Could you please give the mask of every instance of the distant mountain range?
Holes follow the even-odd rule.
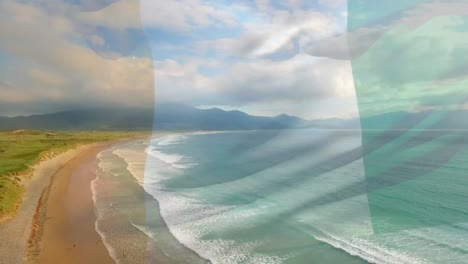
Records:
[[[367,129],[399,129],[418,128],[418,124],[424,123],[424,129],[468,129],[468,111],[464,110],[441,113],[421,112],[416,113],[398,112],[383,114],[367,118],[343,119],[306,120],[298,117],[283,114],[273,117],[253,116],[240,111],[227,111],[216,108],[210,109],[200,109],[183,104],[165,103],[156,105],[155,109],[98,109],[78,110],[66,111],[49,114],[12,117],[0,117],[0,130],[32,129],[37,130],[156,130],[166,131],[209,130],[247,130],[301,128],[339,129],[359,129],[361,124]]]
[[[51,114],[11,117],[0,117],[0,130],[32,129],[39,130],[150,130],[154,127],[154,130],[237,130],[269,129],[282,129],[296,127],[303,127],[307,125],[309,121],[293,116],[285,115],[281,115],[274,117],[268,117],[252,116],[240,111],[225,111],[217,108],[211,109],[201,109],[181,104],[166,103],[162,104],[157,104],[153,113],[153,109],[94,109],[65,111]]]
[[[0,117],[0,130],[32,129],[35,130],[147,130],[151,129],[152,120],[153,114],[151,110],[137,109],[128,110],[110,109],[89,109],[87,110],[76,110],[66,111],[48,114],[12,117]]]
[[[302,127],[306,125],[308,121],[297,117],[283,114],[273,117],[252,116],[240,111],[227,111],[216,108],[210,109],[200,109],[185,105],[179,104],[157,104],[154,113],[154,123],[155,129],[164,130],[241,130],[264,129],[282,129],[294,127]]]

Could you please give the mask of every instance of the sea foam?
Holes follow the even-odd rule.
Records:
[[[91,186],[92,198],[95,210],[96,218],[95,225],[95,229],[98,234],[101,238],[109,254],[114,261],[118,264],[121,262],[117,256],[116,251],[109,242],[107,237],[100,227],[100,220],[102,219],[102,215],[99,211],[97,203],[97,194],[98,196],[97,188],[98,180],[99,182],[100,173],[109,173],[111,170],[112,163],[106,161],[105,157],[105,153],[110,150],[105,150],[100,152],[97,156],[99,169],[96,173],[95,179],[91,182]]]
[[[213,263],[227,264],[236,263],[269,263],[273,264],[282,262],[280,257],[257,254],[252,253],[252,248],[258,245],[261,241],[254,241],[246,243],[241,243],[234,241],[217,239],[205,240],[201,238],[209,233],[214,226],[225,226],[237,222],[243,214],[230,214],[231,207],[202,203],[198,200],[185,195],[172,192],[164,191],[164,186],[157,184],[162,180],[171,177],[175,177],[185,169],[196,166],[196,163],[175,164],[181,161],[183,155],[169,154],[153,149],[149,145],[147,157],[143,151],[127,148],[116,149],[113,153],[124,159],[127,164],[127,168],[145,190],[160,203],[160,212],[170,231],[178,241],[204,258],[209,260]],[[170,136],[153,142],[153,146],[165,146],[182,141],[185,137]],[[154,235],[145,227],[133,226],[150,237]],[[245,212],[246,218],[249,212]],[[160,172],[165,170],[166,174]]]
[[[178,135],[152,139],[150,146],[136,142],[132,145],[121,146],[112,152],[126,162],[127,169],[144,189],[148,193],[159,202],[160,212],[170,231],[178,241],[212,263],[286,263],[289,256],[278,257],[261,254],[256,251],[264,241],[256,240],[248,242],[241,242],[213,235],[213,231],[223,231],[246,226],[252,218],[264,219],[274,215],[279,215],[302,202],[306,204],[310,201],[341,194],[341,190],[359,183],[365,184],[362,159],[306,180],[301,184],[280,192],[275,192],[262,198],[271,202],[272,206],[263,201],[246,206],[213,204],[196,196],[198,189],[188,190],[171,190],[166,188],[164,182],[189,172],[190,168],[198,165],[192,157],[188,157],[185,153],[166,153],[167,146],[183,144],[191,135]],[[291,218],[291,224],[302,224],[301,219],[310,226],[300,229],[317,240],[328,244],[332,247],[372,263],[386,264],[405,263],[417,264],[428,263],[444,263],[447,258],[449,249],[438,247],[435,242],[451,244],[466,245],[461,235],[444,238],[447,232],[439,227],[428,230],[415,230],[381,235],[372,233],[371,220],[367,206],[367,196],[363,195],[336,201],[310,210],[303,210],[302,214]],[[211,194],[218,189],[224,189],[228,193],[259,190],[266,184],[280,186],[281,180],[288,179],[287,175],[270,178],[277,168],[271,167],[271,171],[267,170],[228,183],[224,185],[203,187],[205,192]],[[282,163],[276,166],[290,173],[303,171],[313,162],[319,164],[336,153],[323,151],[316,154],[303,155],[298,159]],[[276,145],[269,143],[273,146],[266,145],[249,153],[248,158],[262,158],[276,149]],[[157,236],[144,226],[133,226],[150,237]],[[336,150],[337,146],[342,146],[341,142],[335,142],[332,147]],[[336,219],[347,219],[345,225]],[[431,262],[426,259],[428,255],[432,261],[436,259],[441,261]],[[424,238],[428,233],[435,238]],[[414,250],[408,249],[412,245],[418,248]],[[361,218],[355,220],[351,219],[356,215]],[[424,245],[428,240],[432,245]]]

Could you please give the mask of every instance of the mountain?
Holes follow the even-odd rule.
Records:
[[[445,110],[436,110],[432,111],[410,112],[401,111],[379,114],[371,116],[351,119],[337,119],[315,120],[308,122],[307,126],[308,128],[335,129],[347,128],[373,130],[408,130],[413,129],[436,130],[468,130],[468,110],[453,110],[449,111]]]
[[[428,129],[468,129],[468,110],[427,112],[397,112],[381,114],[365,118],[343,119],[305,120],[298,117],[283,114],[273,117],[253,116],[240,111],[226,111],[218,108],[208,109],[200,109],[186,105],[170,103],[162,103],[156,105],[155,109],[104,109],[73,110],[49,114],[12,117],[0,117],[0,130],[16,130],[20,129],[43,130],[152,130],[170,131],[181,130],[246,130],[300,128],[333,129],[358,129],[362,126],[367,129],[408,129],[421,127]]]
[[[303,126],[308,122],[297,117],[282,115],[275,117],[267,117],[253,116],[237,110],[231,111],[227,111],[216,108],[210,109],[199,109],[185,105],[175,104],[156,104],[154,120],[155,129],[164,130],[241,130],[264,129],[280,129]]]
[[[88,109],[86,110],[72,110],[49,114],[12,117],[0,117],[0,130],[30,129],[37,130],[143,130],[151,128],[153,114],[151,110],[141,109]]]
[[[434,110],[432,111],[410,112],[405,112],[401,111],[381,114],[364,118],[361,118],[362,127],[366,129],[386,129],[403,130],[414,129],[437,130],[468,130],[468,110]]]
[[[154,110],[150,109],[94,109],[65,111],[51,114],[11,117],[0,117],[0,130],[32,129],[39,130],[150,130],[154,124],[154,130],[242,130],[265,129],[282,129],[294,127],[302,127],[307,125],[307,121],[294,116],[282,115],[274,117],[268,117],[252,116],[240,111],[225,111],[217,108],[209,109],[200,109],[186,105],[170,103],[165,103],[161,104],[157,104]]]

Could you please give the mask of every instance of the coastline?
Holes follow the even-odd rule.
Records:
[[[150,143],[145,140],[136,140],[125,144],[116,144],[100,153],[98,157],[99,163],[98,176],[92,183],[93,197],[98,218],[96,229],[101,236],[113,259],[119,264],[144,263],[182,263],[205,264],[210,262],[202,257],[175,238],[166,224],[165,219],[161,216],[159,202],[147,192],[141,184],[147,160],[147,153],[141,147]],[[158,136],[165,136],[161,132]]]
[[[95,228],[96,219],[91,190],[91,183],[96,176],[97,160],[97,153],[114,145],[137,138],[121,139],[82,145],[41,161],[32,167],[28,179],[23,181],[25,192],[20,206],[14,216],[0,224],[0,237],[9,239],[0,239],[0,264],[31,263],[94,263],[96,259],[100,263],[114,263]],[[77,242],[89,245],[87,249],[83,247],[77,247]],[[69,244],[75,244],[75,250],[70,250]],[[87,257],[90,261],[83,260],[83,257]]]
[[[30,224],[24,226],[28,231],[26,236],[29,240],[23,250],[9,250],[1,255],[7,257],[0,259],[0,263],[117,263],[210,263],[209,258],[176,237],[162,216],[159,200],[145,191],[138,180],[144,171],[147,154],[141,151],[141,147],[132,143],[140,138],[122,139],[82,146],[70,152],[67,157],[54,162],[47,166],[41,163],[41,167],[49,169],[49,174],[37,174],[37,178],[46,183],[45,187],[36,191],[36,198],[30,213]],[[122,145],[129,145],[126,149],[135,153],[121,155],[113,150],[124,147]],[[103,164],[103,160],[111,165],[110,169]],[[9,261],[8,257],[17,257],[16,261]],[[10,232],[10,237],[16,237],[15,232]]]
[[[27,253],[30,263],[114,263],[101,238],[95,229],[96,216],[94,210],[91,189],[91,183],[95,177],[96,157],[99,152],[116,142],[107,142],[87,146],[61,168],[57,172],[53,177],[47,192],[43,207],[38,210],[42,212],[38,221],[39,230],[32,229],[32,234],[39,233],[36,237],[31,237],[30,246]]]
[[[5,221],[0,224],[0,237],[10,239],[1,239],[0,242],[0,263],[6,263],[11,264],[27,262],[28,241],[30,238],[33,225],[34,216],[37,212],[38,203],[41,197],[50,184],[53,176],[66,164],[71,160],[79,153],[90,146],[84,145],[73,149],[69,150],[51,158],[43,161],[35,165],[32,170],[31,175],[23,183],[26,191],[23,197],[21,205],[13,217]]]
[[[0,224],[0,237],[9,238],[0,240],[0,264],[31,263],[117,263],[130,261],[132,253],[116,256],[105,240],[98,227],[98,214],[96,210],[93,192],[94,183],[100,170],[98,154],[117,145],[140,139],[149,138],[146,136],[135,137],[82,145],[59,154],[42,160],[31,168],[31,175],[23,182],[25,191],[21,204],[14,217]],[[156,244],[148,242],[152,249],[154,260],[165,263],[170,261],[162,251],[158,250]],[[148,252],[143,254],[134,251],[141,258],[148,259]],[[140,229],[135,236],[148,237]],[[132,226],[132,233],[139,228]],[[161,137],[167,133],[156,133]],[[134,180],[132,176],[128,179]],[[141,189],[139,185],[135,187]]]

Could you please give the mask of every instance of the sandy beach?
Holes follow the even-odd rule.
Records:
[[[114,263],[95,228],[96,219],[91,192],[91,181],[95,178],[96,156],[101,150],[110,145],[109,143],[90,146],[80,152],[57,172],[53,177],[46,199],[43,204],[41,219],[35,218],[35,221],[40,221],[38,230],[33,229],[33,233],[38,233],[37,237],[32,237],[31,245],[33,250],[29,251],[30,263]]]
[[[79,153],[87,149],[87,145],[79,148],[71,150],[56,156],[35,166],[31,176],[24,176],[28,178],[24,182],[26,191],[21,205],[15,217],[0,224],[0,237],[5,238],[0,240],[0,263],[11,264],[27,262],[27,245],[31,234],[31,230],[33,219],[40,196],[48,187],[53,176],[69,161]]]
[[[9,239],[0,239],[0,264],[28,263],[114,263],[100,237],[94,228],[96,220],[93,203],[90,184],[95,175],[97,153],[115,142],[106,142],[79,147],[56,156],[35,166],[31,178],[24,181],[26,193],[21,205],[15,217],[0,224],[0,237]]]
[[[113,154],[113,149],[128,145],[131,149],[134,144],[127,144],[127,140],[118,140],[109,142],[86,145],[54,157],[35,166],[32,177],[25,181],[26,194],[16,216],[8,221],[0,224],[0,237],[13,239],[0,239],[0,264],[34,263],[92,263],[100,264],[115,263],[115,258],[120,263],[182,263],[206,263],[206,261],[177,241],[167,227],[161,215],[158,202],[146,193],[127,169],[127,163]],[[112,166],[116,169],[119,177],[107,172],[103,172],[97,155],[101,152],[113,156]],[[151,238],[143,230],[139,230],[137,226],[143,226],[151,224],[151,229],[159,234],[157,238]],[[139,161],[144,167],[146,153],[138,151]],[[133,138],[139,144],[143,144],[144,139]],[[146,222],[148,218],[152,219],[150,223]]]

